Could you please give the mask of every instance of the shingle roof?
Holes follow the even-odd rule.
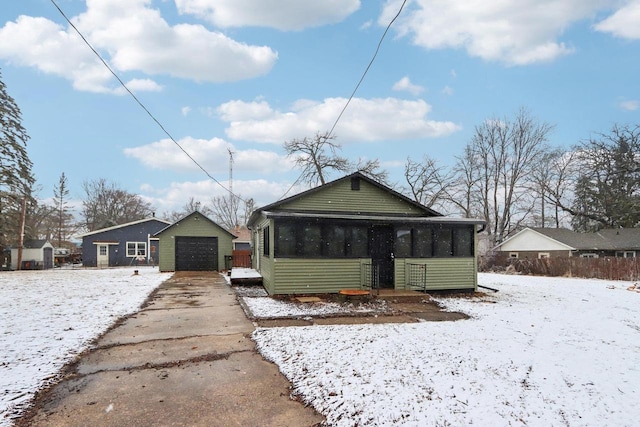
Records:
[[[593,233],[580,233],[570,230],[562,228],[558,229],[546,228],[532,228],[532,230],[579,250],[640,250],[640,228],[632,228],[608,229]]]

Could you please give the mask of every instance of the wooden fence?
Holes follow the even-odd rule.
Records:
[[[250,268],[252,267],[251,254],[251,250],[233,250],[232,255],[232,267],[239,267]]]
[[[565,258],[523,259],[511,259],[490,261],[479,264],[481,271],[509,271],[531,275],[594,278],[608,280],[615,280],[636,281],[640,280],[640,258],[625,258],[613,257],[591,258],[570,257]]]

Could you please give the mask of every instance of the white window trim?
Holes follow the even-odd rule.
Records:
[[[509,254],[509,258],[516,259],[520,258],[519,257],[519,253],[517,252],[510,252]]]
[[[598,254],[594,253],[583,253],[579,255],[581,256],[579,257],[584,258],[599,258]]]
[[[548,252],[539,252],[538,255],[538,259],[543,259],[550,258],[550,253]]]
[[[616,257],[629,258],[635,258],[636,256],[636,251],[616,251]],[[630,254],[630,256],[626,256],[629,254]]]
[[[129,241],[127,242],[126,243],[126,256],[130,258],[145,257],[147,256],[147,243],[145,242],[141,242]],[[131,254],[129,250],[129,246],[130,244],[134,244],[134,254]],[[144,253],[142,254],[138,254],[140,248],[144,248]]]

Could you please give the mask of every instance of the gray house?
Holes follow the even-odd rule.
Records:
[[[80,235],[82,239],[82,261],[84,266],[91,267],[106,267],[140,265],[156,265],[158,261],[158,240],[153,235],[170,224],[170,222],[153,217],[102,229]]]
[[[22,258],[22,264],[20,268],[24,270],[45,269],[50,269],[54,267],[54,248],[48,240],[28,240],[23,243]],[[18,254],[19,250],[16,246],[11,249],[11,269],[16,270],[18,269]]]
[[[531,258],[570,257],[574,256],[591,258],[606,257],[636,257],[640,252],[640,228],[606,229],[591,233],[582,233],[563,228],[525,228],[507,239],[496,247],[497,251],[509,258]]]
[[[160,261],[159,265],[160,271],[219,271],[225,269],[225,257],[232,257],[233,240],[237,237],[198,211],[194,211],[190,214],[157,232],[155,236],[159,241]]]
[[[263,283],[269,294],[336,293],[345,289],[358,289],[385,288],[397,290],[475,290],[477,285],[477,230],[485,222],[475,219],[445,217],[433,210],[420,204],[360,173],[355,173],[334,181],[256,210],[251,216],[248,224],[253,236],[253,267],[263,276]]]

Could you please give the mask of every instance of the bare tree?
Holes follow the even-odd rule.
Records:
[[[164,214],[164,216],[168,221],[172,222],[176,222],[193,212],[198,211],[206,216],[211,216],[212,212],[211,208],[197,200],[193,197],[190,197],[188,201],[182,206],[180,210],[175,210]]]
[[[300,180],[314,186],[320,184],[322,185],[326,183],[327,175],[332,171],[345,172],[350,170],[351,166],[348,160],[337,153],[341,146],[334,141],[336,137],[327,133],[316,133],[315,138],[294,139],[283,144],[288,157],[292,157],[297,167],[301,169],[301,176]]]
[[[389,176],[386,170],[382,169],[380,163],[378,159],[366,160],[359,158],[357,162],[353,164],[350,168],[351,170],[359,172],[373,179],[378,182],[388,186],[392,186],[391,185],[388,180]]]
[[[424,155],[421,161],[417,162],[407,157],[404,174],[408,189],[414,200],[419,203],[430,208],[435,207],[443,208],[447,198],[447,191],[450,187],[452,183],[452,176],[443,166],[438,165],[437,161],[431,158],[427,155]]]
[[[252,198],[244,199],[239,195],[228,195],[226,196],[217,196],[211,199],[211,209],[214,221],[228,230],[232,230],[241,225],[246,225],[251,214],[255,208],[255,203]]]
[[[467,145],[462,156],[456,157],[456,162],[452,174],[452,181],[447,190],[447,198],[450,204],[458,208],[465,218],[469,218],[479,216],[482,210],[481,200],[477,192],[480,179],[479,167],[479,163],[474,154],[471,146]]]
[[[560,149],[556,149],[544,154],[541,160],[543,167],[535,168],[532,172],[532,190],[537,196],[539,206],[539,222],[534,225],[557,228],[569,223],[568,213],[561,207],[571,205],[573,198],[573,187],[575,186],[577,169],[577,156],[575,151],[567,151]]]
[[[500,241],[527,219],[534,207],[534,201],[528,185],[532,171],[541,166],[543,155],[548,149],[546,142],[553,126],[544,122],[536,122],[526,109],[520,109],[513,119],[496,119],[488,120],[476,127],[474,136],[468,146],[469,150],[468,160],[476,163],[468,168],[478,174],[474,182],[480,196],[481,212],[487,224],[487,230],[495,244]]]
[[[154,211],[150,203],[146,202],[139,196],[128,192],[120,188],[116,184],[111,183],[104,179],[99,179],[92,181],[84,181],[83,186],[86,197],[83,203],[82,215],[83,225],[88,231],[92,231],[102,228],[126,223],[149,217],[153,215]]]

